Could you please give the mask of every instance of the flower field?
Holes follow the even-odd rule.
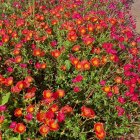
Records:
[[[140,121],[140,37],[135,30],[136,27],[134,19],[130,13],[130,6],[126,0],[0,0],[0,140],[126,140],[128,135],[135,132],[137,128],[135,124]]]

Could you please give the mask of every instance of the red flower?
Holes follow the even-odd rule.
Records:
[[[14,131],[21,134],[25,132],[26,130],[26,126],[22,123],[17,123],[15,128]]]
[[[103,123],[97,122],[99,123],[95,123],[94,126],[94,131],[98,133],[102,132],[103,131],[104,131]]]
[[[100,133],[95,132],[96,136],[99,140],[101,140],[105,139],[106,135],[106,132],[105,131],[101,131]]]
[[[63,122],[65,119],[65,117],[64,113],[60,112],[58,112],[58,114],[56,118],[57,118],[58,122]]]
[[[65,91],[62,89],[57,89],[56,94],[57,92],[58,97],[61,98],[65,96]]]
[[[44,89],[43,94],[44,99],[51,98],[52,96],[52,91],[50,90],[45,90]]]
[[[85,106],[82,106],[81,108],[81,112],[83,112],[80,114],[84,117],[90,118],[94,118],[95,117],[95,113],[92,109]]]
[[[47,125],[43,125],[39,127],[39,131],[41,135],[45,135],[46,136],[49,132],[49,127]]]
[[[55,131],[59,130],[59,125],[56,120],[50,120],[48,124],[48,125],[50,129],[50,130]]]
[[[4,121],[5,117],[4,116],[0,116],[0,123],[1,125]]]
[[[70,105],[65,105],[65,106],[61,108],[61,110],[64,114],[71,113],[73,111],[72,107],[68,106]]]
[[[45,118],[49,119],[53,119],[55,115],[53,111],[50,110],[46,112]]]
[[[14,112],[14,115],[17,117],[21,117],[22,115],[22,109],[21,108],[17,108]]]

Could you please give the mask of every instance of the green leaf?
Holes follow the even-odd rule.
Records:
[[[2,98],[2,99],[1,105],[3,105],[7,103],[10,97],[10,94],[12,93],[9,92],[5,94]]]
[[[80,140],[86,140],[86,134],[83,133],[78,136],[80,136]]]
[[[69,70],[71,66],[71,62],[68,60],[66,60],[65,63],[66,66],[68,70]]]
[[[20,140],[16,137],[12,137],[8,140]]]

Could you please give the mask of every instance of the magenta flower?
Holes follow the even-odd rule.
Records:
[[[74,79],[72,79],[73,84],[74,83],[81,82],[83,80],[83,76],[81,75],[76,76]]]
[[[6,105],[0,105],[0,112],[2,112],[6,110]]]
[[[11,122],[10,126],[9,127],[9,128],[14,129],[16,126],[17,122]]]
[[[57,118],[58,122],[63,122],[65,119],[65,114],[61,112],[58,112]]]
[[[80,88],[78,87],[74,87],[73,91],[77,93],[78,92],[80,92]]]

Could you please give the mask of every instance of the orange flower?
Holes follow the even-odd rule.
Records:
[[[48,125],[50,129],[50,130],[55,131],[59,130],[59,123],[58,125],[57,121],[53,120],[50,120]]]
[[[66,114],[69,113],[71,113],[73,111],[72,107],[68,106],[70,105],[65,105],[65,106],[61,108],[61,111]]]
[[[11,86],[13,83],[13,77],[8,77],[10,78],[5,79],[5,85],[7,86]]]
[[[28,113],[32,113],[34,110],[34,106],[33,105],[29,105],[26,110],[27,110]]]
[[[0,116],[0,123],[1,125],[4,121],[5,117],[4,116]]]
[[[47,125],[43,125],[39,127],[39,130],[40,134],[46,136],[49,132],[49,127]]]
[[[92,32],[94,29],[94,28],[93,24],[89,24],[87,25],[88,31]]]
[[[115,78],[115,82],[119,84],[123,83],[122,82],[122,78],[118,76]]]
[[[19,55],[15,57],[15,63],[20,63],[22,61],[22,57]]]
[[[86,60],[85,60],[81,61],[81,62],[83,66],[84,71],[85,70],[89,70],[90,68],[90,63]]]
[[[59,50],[55,50],[51,52],[51,55],[56,58],[58,58],[60,56],[61,52]]]
[[[82,70],[83,66],[82,68],[82,64],[83,63],[79,62],[75,65],[75,68],[78,70]]]
[[[51,111],[54,112],[58,111],[59,108],[57,104],[53,104],[50,108]]]
[[[14,131],[21,134],[25,132],[26,130],[26,126],[22,123],[17,123],[15,128]]]
[[[94,131],[98,133],[102,133],[100,132],[104,131],[103,123],[97,122],[99,123],[95,123],[94,126]]]
[[[36,116],[37,120],[41,122],[43,122],[45,118],[46,113],[44,112],[38,112]]]
[[[73,58],[71,61],[72,64],[75,65],[79,62],[79,59],[77,58]]]
[[[94,110],[85,106],[82,106],[81,109],[82,114],[80,114],[84,117],[90,118],[94,118],[95,116],[95,112],[93,111]]]
[[[42,69],[44,69],[48,66],[47,65],[46,63],[42,63],[41,66]]]
[[[14,49],[13,52],[14,55],[19,55],[20,53],[20,49]]]
[[[109,86],[105,86],[104,88],[103,86],[103,91],[107,93],[111,91],[111,87]]]
[[[53,97],[52,96],[52,91],[50,90],[44,90],[43,92],[43,96],[45,99]]]
[[[39,49],[34,49],[33,51],[33,55],[36,56],[40,56],[41,52],[41,50]]]
[[[25,81],[29,82],[30,84],[33,80],[34,79],[30,76],[27,76],[25,79]]]
[[[17,117],[21,117],[22,115],[22,109],[21,108],[17,108],[16,110],[15,108],[14,115]]]
[[[62,65],[61,68],[61,70],[66,71],[66,69],[67,69],[65,65]]]
[[[100,133],[95,132],[96,136],[99,140],[101,140],[105,139],[106,135],[106,132],[105,131],[101,131]]]
[[[79,51],[80,47],[80,45],[74,45],[72,49],[72,51],[77,52],[75,51]]]
[[[65,96],[65,91],[61,89],[57,89],[56,94],[57,92],[58,97],[62,98],[63,97]]]
[[[86,33],[86,28],[82,26],[79,28],[80,35],[81,33],[82,35]]]
[[[100,63],[100,60],[97,58],[92,58],[91,60],[91,64],[96,67],[98,67]]]
[[[112,87],[112,91],[114,94],[118,94],[119,92],[119,87],[118,86],[114,86]]]

